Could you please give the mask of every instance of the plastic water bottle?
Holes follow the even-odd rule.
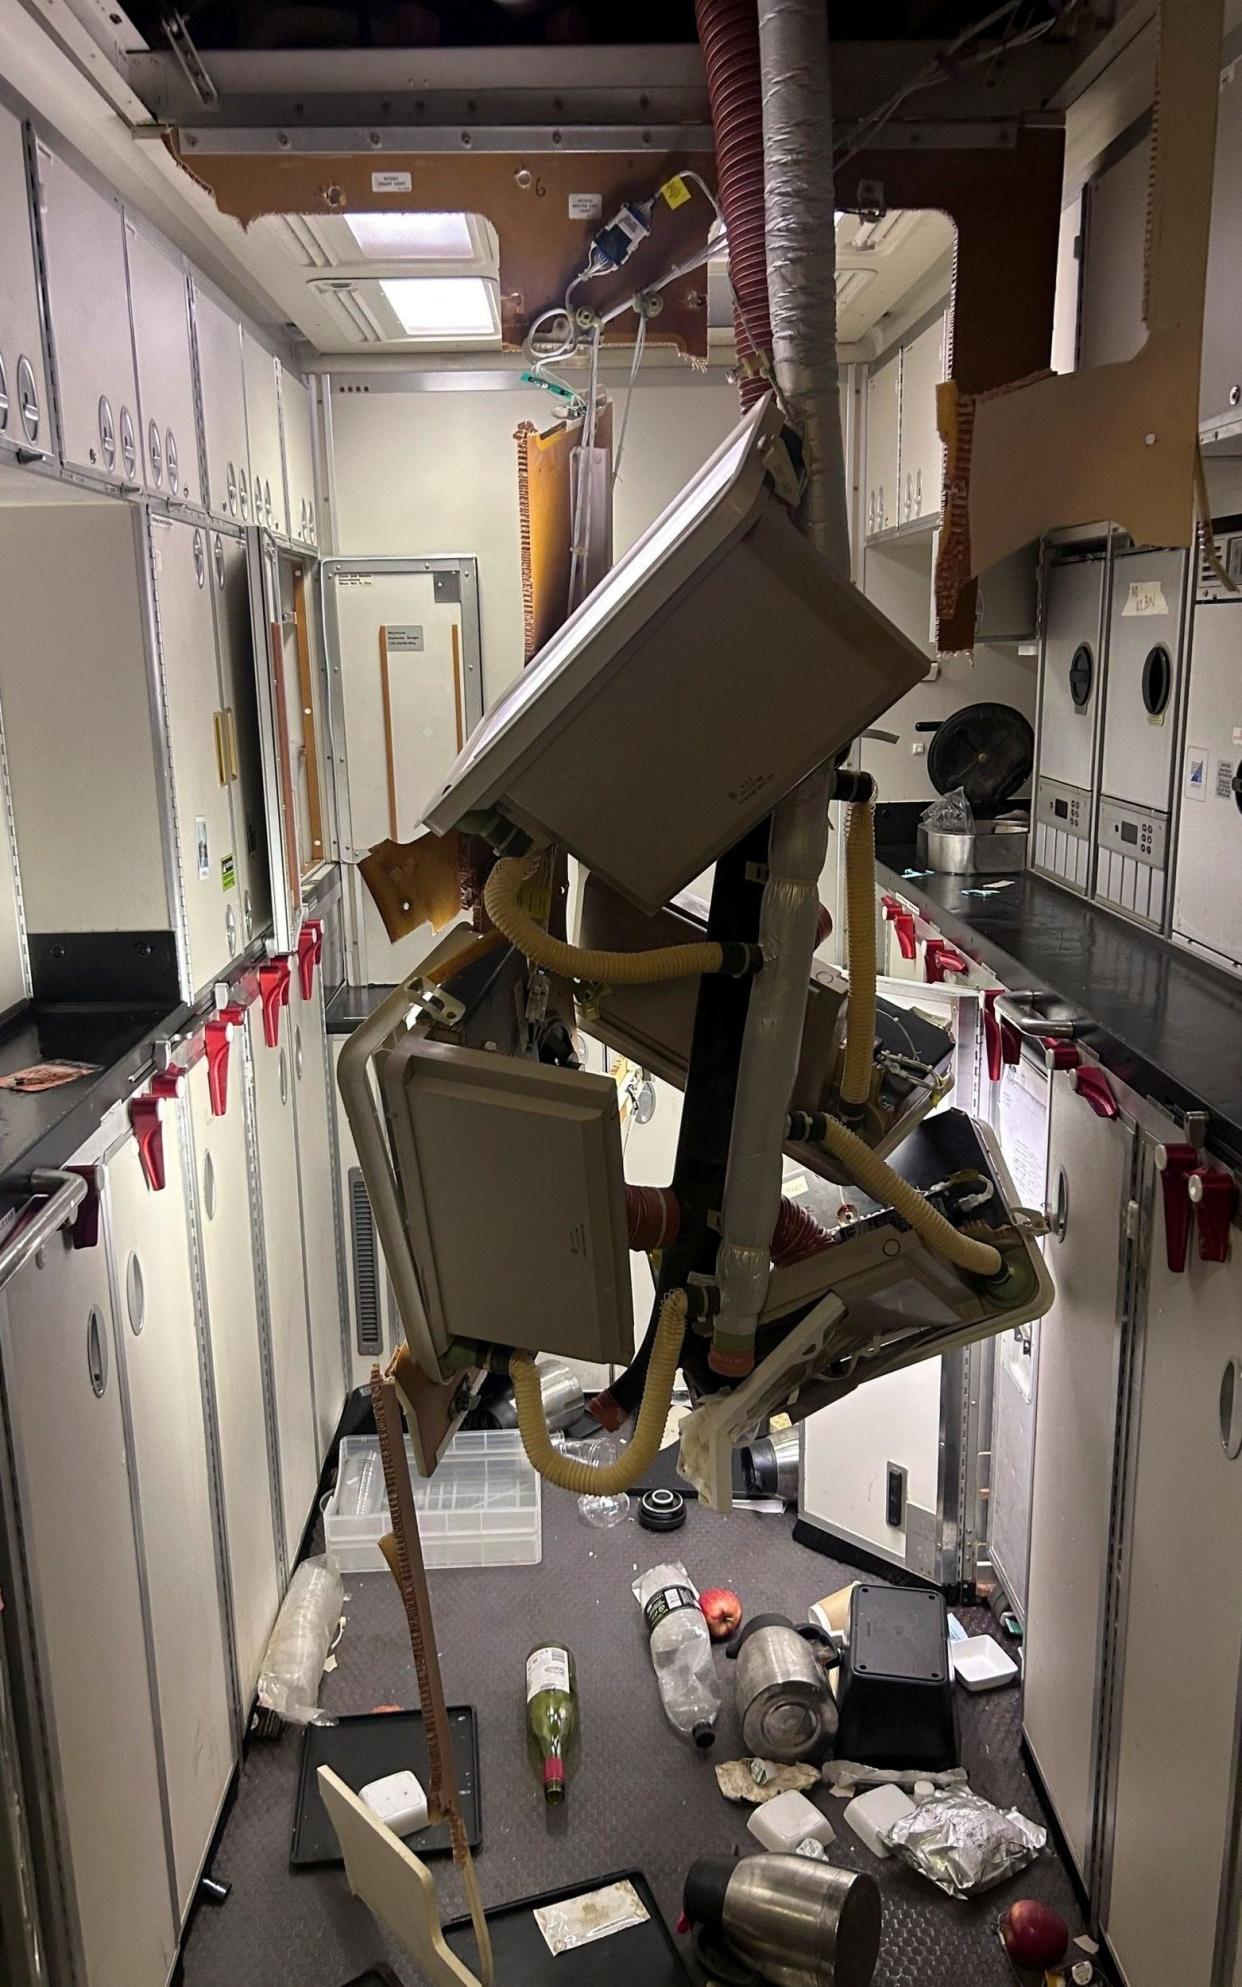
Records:
[[[662,1563],[641,1574],[632,1587],[643,1612],[649,1638],[649,1648],[666,1716],[674,1729],[703,1750],[713,1745],[721,1701],[715,1673],[709,1632],[699,1605],[698,1593],[681,1563]]]

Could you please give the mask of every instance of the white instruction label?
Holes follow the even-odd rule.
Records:
[[[1129,582],[1127,601],[1122,610],[1122,617],[1168,616],[1169,611],[1168,602],[1161,583],[1155,580]]]
[[[210,870],[208,823],[206,817],[196,817],[195,824],[198,877],[202,880],[209,876]]]
[[[374,171],[371,176],[371,187],[373,192],[395,193],[412,191],[412,173],[408,170],[390,170]]]
[[[422,625],[395,625],[389,624],[385,630],[389,654],[396,652],[422,652],[424,648],[424,631]]]
[[[602,219],[602,195],[597,193],[569,193],[568,198],[568,218],[572,220],[582,220],[589,221]]]
[[[568,1652],[560,1646],[547,1646],[536,1650],[528,1657],[526,1669],[528,1703],[542,1691],[550,1689],[565,1691],[570,1690],[570,1661]]]
[[[1217,798],[1228,800],[1232,797],[1234,770],[1232,761],[1217,761],[1215,794]]]
[[[1207,791],[1207,778],[1208,756],[1206,749],[1192,746],[1187,749],[1184,780],[1184,794],[1189,799],[1200,801],[1205,800]]]

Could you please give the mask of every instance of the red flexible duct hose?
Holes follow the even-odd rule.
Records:
[[[627,1218],[628,1242],[631,1250],[647,1253],[667,1247],[676,1239],[680,1224],[680,1207],[673,1189],[627,1184],[625,1189]]]
[[[629,1248],[647,1253],[670,1246],[677,1236],[680,1223],[680,1208],[673,1189],[626,1184],[627,1225]],[[796,1263],[820,1252],[830,1244],[830,1234],[814,1216],[791,1200],[784,1198],[772,1241],[772,1260],[778,1265]]]
[[[759,351],[766,359],[772,348],[766,265],[761,75],[756,0],[695,0],[696,26],[704,57],[714,133],[718,196],[727,228],[736,342],[739,361]],[[743,411],[767,391],[766,380],[756,372],[744,372],[738,380]]]
[[[783,1198],[771,1245],[772,1262],[778,1267],[800,1262],[819,1253],[830,1245],[830,1232],[807,1210],[787,1198]]]

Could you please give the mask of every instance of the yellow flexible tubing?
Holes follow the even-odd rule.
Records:
[[[823,1143],[869,1197],[891,1207],[907,1221],[927,1246],[967,1273],[987,1278],[997,1275],[1003,1265],[1000,1253],[994,1246],[962,1234],[931,1205],[924,1196],[837,1119],[829,1117]]]
[[[704,942],[636,952],[590,951],[573,946],[550,935],[517,901],[521,885],[535,872],[540,858],[502,858],[494,867],[484,888],[484,906],[495,927],[529,960],[553,974],[570,979],[602,982],[614,985],[645,984],[719,972],[723,967],[724,951],[718,943]]]
[[[876,929],[874,811],[871,802],[853,804],[849,812],[846,853],[847,909],[848,930],[847,937],[849,986],[846,1022],[846,1045],[841,1088],[842,1104],[863,1107],[870,1097],[873,1074],[876,1027]]]
[[[548,1430],[537,1369],[527,1353],[513,1354],[509,1369],[514,1388],[519,1431],[529,1461],[543,1480],[575,1494],[609,1496],[628,1490],[650,1468],[662,1443],[685,1332],[687,1307],[685,1290],[672,1290],[663,1299],[651,1359],[632,1440],[616,1462],[601,1468],[569,1457],[554,1447]]]

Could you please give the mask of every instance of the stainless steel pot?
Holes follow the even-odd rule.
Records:
[[[690,1867],[683,1893],[686,1916],[704,1941],[703,1962],[710,1975],[711,1946],[724,1944],[775,1987],[870,1987],[878,1957],[881,1926],[881,1895],[873,1877],[796,1856],[766,1853],[732,1862],[722,1858],[704,1858]]]
[[[781,1763],[820,1759],[837,1733],[837,1710],[822,1660],[815,1654],[815,1644],[835,1661],[836,1653],[826,1633],[811,1623],[795,1626],[786,1616],[761,1613],[747,1622],[726,1653],[737,1662],[736,1697],[744,1744],[749,1753]]]

